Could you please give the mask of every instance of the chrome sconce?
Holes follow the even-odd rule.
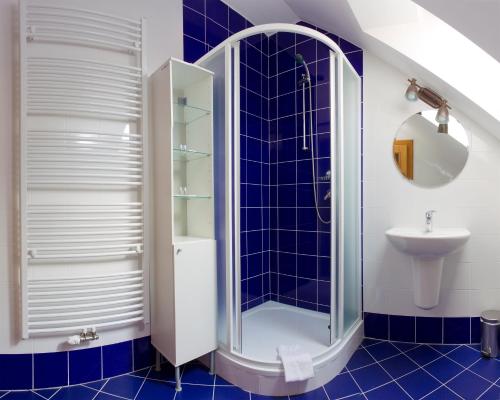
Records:
[[[418,85],[416,79],[412,78],[407,80],[411,83],[405,92],[405,96],[408,101],[416,101],[419,99],[431,107],[438,110],[435,119],[439,123],[438,133],[448,133],[447,125],[449,121],[449,110],[451,107],[447,104],[447,100],[442,97],[431,89]]]

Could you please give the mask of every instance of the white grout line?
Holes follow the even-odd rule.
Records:
[[[49,400],[50,400],[58,394],[56,393],[59,393],[61,389],[62,388],[58,388],[49,398]]]
[[[98,395],[99,395],[106,384],[108,383],[109,379],[108,377],[104,383],[98,391],[97,389],[84,385],[83,383],[81,386],[91,390],[97,392],[93,398],[91,399],[94,400],[95,400]]]
[[[148,367],[150,368],[146,375],[145,376],[141,385],[139,389],[134,398],[134,400],[136,400],[137,397],[141,391],[152,370],[153,367]]]
[[[31,392],[37,396],[41,397],[41,398],[46,400],[48,399],[44,396],[43,396],[35,391],[36,390],[31,390]],[[0,396],[0,398],[2,397],[4,396]]]

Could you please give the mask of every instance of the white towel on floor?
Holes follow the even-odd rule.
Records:
[[[301,348],[297,345],[280,345],[278,348],[278,354],[283,364],[285,375],[285,382],[302,381],[314,377],[314,372],[312,358],[310,354],[301,350]]]

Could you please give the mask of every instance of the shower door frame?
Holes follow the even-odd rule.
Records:
[[[272,23],[248,28],[233,35],[214,48],[195,63],[202,66],[220,51],[225,51],[225,133],[225,208],[227,217],[225,229],[226,237],[225,265],[226,279],[225,291],[226,335],[225,340],[219,340],[221,348],[232,353],[242,355],[241,269],[240,248],[240,202],[239,157],[240,119],[240,72],[239,45],[241,40],[254,35],[270,33],[286,32],[304,35],[321,42],[330,48],[330,127],[331,143],[330,156],[332,179],[338,180],[341,193],[344,171],[342,161],[343,138],[344,134],[342,94],[343,96],[343,65],[347,65],[356,77],[359,99],[361,104],[361,79],[338,45],[325,35],[313,29],[298,25],[279,23]],[[348,331],[344,332],[344,299],[343,214],[344,206],[342,196],[337,196],[337,182],[331,182],[331,252],[330,343],[329,348],[333,348],[340,344],[345,337],[349,337],[354,328],[358,326],[362,318],[362,308],[361,298],[362,283],[360,278],[357,289],[358,305],[358,317]],[[358,224],[357,229],[359,240],[357,247],[357,271],[361,278],[361,175],[357,195]],[[360,148],[361,126],[361,110],[358,109],[358,138],[357,145],[361,160]]]

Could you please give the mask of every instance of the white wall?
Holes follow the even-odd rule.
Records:
[[[23,341],[19,339],[18,300],[16,291],[17,283],[15,275],[16,267],[16,241],[13,234],[16,221],[16,205],[15,180],[17,120],[15,113],[17,78],[17,27],[18,13],[17,0],[0,0],[0,7],[0,353],[16,353],[52,351],[65,348],[60,346],[61,338],[40,339]],[[110,13],[132,18],[145,17],[147,21],[146,45],[147,57],[147,68],[149,73],[153,72],[170,56],[182,58],[182,0],[59,0],[61,4]],[[149,326],[126,328],[101,333],[101,340],[90,345],[97,346],[144,336],[149,334]]]
[[[453,113],[464,126],[470,137],[471,147],[467,165],[456,180],[441,188],[426,189],[415,186],[402,177],[396,168],[392,156],[392,142],[399,125],[411,115],[426,107],[423,102],[409,103],[404,97],[408,77],[366,51],[364,57],[364,273],[364,309],[369,312],[402,315],[435,316],[473,316],[488,308],[500,308],[500,206],[500,141],[474,123],[470,118],[454,108]],[[421,310],[413,304],[412,280],[409,257],[395,250],[384,235],[386,229],[396,226],[423,227],[425,210],[436,209],[435,227],[466,227],[472,232],[471,238],[462,251],[447,257],[445,261],[439,306],[431,310]],[[453,108],[453,98],[449,102]]]

